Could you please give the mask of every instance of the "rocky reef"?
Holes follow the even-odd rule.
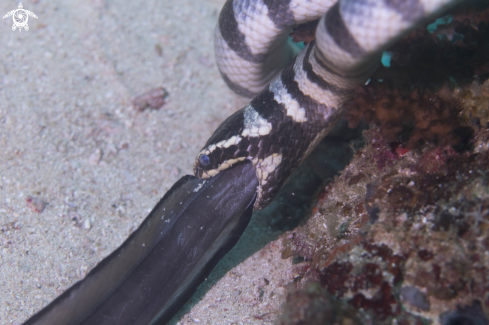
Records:
[[[489,324],[489,12],[489,3],[485,1],[468,1],[456,9],[434,30],[431,25],[414,31],[388,51],[391,55],[390,67],[380,67],[369,83],[357,89],[355,98],[347,104],[345,118],[351,128],[364,121],[371,127],[363,133],[365,146],[357,150],[350,164],[324,189],[308,220],[283,236],[282,258],[292,257],[294,277],[282,313],[276,320],[276,324],[444,324]]]

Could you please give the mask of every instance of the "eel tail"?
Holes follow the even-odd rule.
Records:
[[[253,166],[251,162],[243,162],[210,179],[205,180],[189,175],[183,177],[173,185],[151,212],[138,229],[116,250],[103,260],[81,280],[24,323],[26,325],[54,324],[58,325],[119,324],[165,324],[178,311],[210,273],[217,263],[236,243],[248,224],[252,214],[258,183]]]

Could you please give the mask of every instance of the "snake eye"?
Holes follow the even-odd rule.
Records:
[[[206,166],[210,164],[210,159],[207,155],[203,154],[199,156],[199,162],[202,166]]]

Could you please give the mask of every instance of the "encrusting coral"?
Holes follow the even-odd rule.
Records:
[[[408,152],[402,157],[393,153],[377,127],[364,132],[368,144],[362,149],[358,150],[349,166],[327,187],[308,222],[285,236],[283,257],[295,256],[301,262],[293,267],[301,280],[294,283],[295,288],[300,288],[310,281],[318,283],[335,299],[351,305],[367,319],[366,324],[391,324],[395,319],[398,324],[424,324],[430,321],[438,323],[442,314],[452,312],[476,303],[481,305],[481,325],[487,320],[483,311],[489,310],[489,259],[487,254],[489,247],[489,133],[486,129],[476,132],[473,151],[457,152],[449,146],[424,148]],[[283,322],[279,324],[303,324],[297,321]]]
[[[481,85],[479,82],[475,81],[469,86],[464,87],[456,89],[456,95],[460,102],[463,108],[463,113],[465,117],[469,119],[472,118],[478,119],[479,123],[481,127],[487,127],[489,120],[489,78]]]
[[[451,21],[432,33],[420,28],[390,49],[392,56],[391,68],[380,67],[368,85],[358,87],[355,98],[346,105],[345,119],[354,128],[362,119],[371,124],[370,130],[364,131],[365,146],[357,151],[349,165],[324,190],[306,223],[283,236],[283,259],[292,257],[295,278],[282,314],[275,323],[282,325],[314,324],[489,324],[489,133],[488,127],[489,104],[489,1],[468,1],[454,11]]]
[[[436,94],[426,89],[422,95],[417,87],[408,95],[403,95],[400,90],[393,87],[391,82],[387,81],[383,82],[373,81],[367,86],[357,87],[355,99],[345,105],[346,112],[344,117],[349,123],[350,127],[355,128],[362,118],[368,123],[378,125],[385,140],[391,142],[402,141],[407,149],[414,149],[421,141],[433,143],[440,146],[450,145],[455,146],[460,145],[468,140],[472,135],[472,128],[463,125],[463,121],[459,117],[461,110],[461,104],[451,93],[447,86],[443,87]],[[408,133],[405,140],[398,137],[404,133]]]

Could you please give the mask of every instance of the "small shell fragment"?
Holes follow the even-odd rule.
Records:
[[[93,165],[98,165],[102,158],[102,152],[100,148],[98,148],[89,156],[88,161],[90,165],[95,166]]]
[[[47,203],[40,199],[29,195],[26,199],[27,207],[34,211],[34,212],[41,213],[42,213],[45,208],[47,204]]]
[[[165,99],[168,95],[168,93],[163,87],[159,87],[150,90],[145,93],[134,98],[133,103],[134,108],[138,111],[143,111],[147,108],[154,109],[158,109],[162,107],[165,103]]]

